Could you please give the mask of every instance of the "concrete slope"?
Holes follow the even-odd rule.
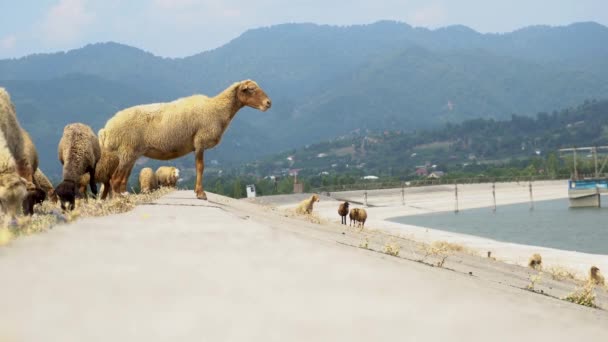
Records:
[[[175,192],[158,201],[156,205],[144,205],[127,214],[81,220],[74,224],[58,227],[47,233],[19,239],[6,248],[0,248],[0,341],[369,341],[432,341],[601,340],[608,335],[608,317],[604,311],[590,309],[457,273],[339,244],[308,232],[305,226],[279,215],[258,217],[255,204],[239,203],[209,193],[210,202],[198,201],[191,192]]]

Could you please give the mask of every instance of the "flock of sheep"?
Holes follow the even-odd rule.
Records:
[[[239,110],[245,106],[265,111],[271,107],[271,101],[262,89],[251,79],[233,84],[215,97],[196,95],[176,100],[172,102],[136,106],[117,112],[96,135],[90,127],[79,122],[66,125],[58,147],[58,156],[63,168],[63,181],[55,188],[38,166],[38,156],[34,144],[26,131],[22,129],[17,119],[16,111],[8,93],[4,88],[0,88],[0,203],[3,213],[14,219],[23,210],[24,214],[32,215],[34,205],[48,198],[54,202],[59,201],[63,210],[74,210],[76,196],[86,196],[87,185],[93,194],[97,196],[97,183],[103,183],[102,199],[125,193],[128,179],[137,160],[141,156],[161,160],[171,160],[195,151],[197,176],[195,192],[198,199],[207,199],[203,187],[204,151],[217,145],[229,124]],[[142,192],[154,190],[161,186],[175,186],[180,171],[173,167],[161,167],[155,172],[149,168],[143,168],[139,178]]]
[[[352,226],[354,221],[356,226],[363,228],[366,220],[367,220],[367,213],[365,209],[361,208],[353,208],[349,210],[350,202],[344,202],[339,205],[338,209],[338,213],[341,218],[341,224],[346,225],[346,216],[348,215],[350,219],[349,226]],[[303,200],[299,203],[295,210],[299,214],[311,214],[313,210],[314,203],[320,201],[318,194],[313,194],[311,197]]]

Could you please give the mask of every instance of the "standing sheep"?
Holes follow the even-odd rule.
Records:
[[[355,226],[360,225],[362,229],[363,228],[367,218],[367,213],[365,209],[359,208],[352,208],[349,215],[350,221],[349,226],[352,225],[352,222],[355,221]]]
[[[311,214],[313,210],[314,201],[315,202],[319,202],[320,200],[318,194],[314,194],[309,198],[302,201],[301,201],[296,209],[296,213],[301,214]]]
[[[33,178],[33,173],[24,152],[24,142],[21,128],[17,120],[14,106],[12,103],[9,95],[4,88],[0,88],[0,203],[4,212],[14,218],[20,212],[24,199],[27,194],[27,185],[32,184]]]
[[[97,137],[89,126],[79,123],[75,123],[65,126],[62,138],[59,143],[58,150],[59,160],[63,166],[63,180],[57,187],[55,191],[60,200],[62,209],[66,210],[66,203],[69,204],[69,210],[73,210],[75,206],[75,199],[77,192],[77,186],[82,175],[88,173],[90,177],[89,185],[93,194],[97,196],[97,188],[95,180],[95,173],[96,165],[101,156],[101,151]]]
[[[338,213],[340,217],[341,215],[341,224],[347,225],[346,224],[346,217],[349,213],[349,202],[345,202],[341,204],[340,204],[338,209]]]
[[[116,193],[126,192],[127,181],[136,160],[142,155],[152,159],[163,160],[171,160],[195,151],[197,173],[195,191],[197,199],[208,199],[203,187],[204,151],[218,145],[226,129],[238,111],[246,105],[266,112],[271,106],[271,101],[262,89],[253,80],[246,80],[233,84],[215,97],[210,98],[203,95],[194,95],[171,102],[136,106],[120,111],[106,123],[101,141],[104,148],[116,153],[119,158],[119,165],[112,178],[112,190]]]
[[[143,168],[140,172],[139,176],[140,190],[143,193],[148,193],[153,191],[158,188],[158,182],[156,176],[154,172],[151,168]]]
[[[179,178],[179,169],[174,167],[162,166],[157,169],[156,173],[156,177],[158,181],[159,186],[171,187],[175,187]]]

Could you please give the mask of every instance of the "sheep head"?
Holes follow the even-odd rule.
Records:
[[[257,84],[257,83],[251,80],[247,80],[240,82],[237,88],[237,98],[244,106],[248,106],[259,110],[264,112],[271,107],[271,100],[266,94]]]
[[[62,210],[73,210],[75,207],[75,201],[77,190],[77,185],[75,181],[65,180],[57,186],[54,193],[58,196],[61,206]]]
[[[0,176],[0,203],[6,214],[13,218],[15,218],[20,211],[23,201],[27,194],[26,181],[15,173],[8,173]]]

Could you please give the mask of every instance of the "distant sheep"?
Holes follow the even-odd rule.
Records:
[[[196,181],[195,192],[198,199],[207,199],[202,182],[204,167],[204,151],[218,145],[226,129],[238,111],[245,106],[265,111],[271,107],[271,101],[265,93],[254,81],[246,80],[233,84],[215,97],[210,98],[203,95],[195,95],[170,102],[136,106],[120,111],[106,123],[101,139],[103,148],[116,153],[119,158],[119,165],[112,178],[112,188],[115,193],[126,192],[127,181],[137,159],[141,156],[159,160],[172,160],[194,151],[196,159]]]
[[[536,253],[530,257],[528,264],[529,267],[533,269],[540,270],[542,267],[542,258],[540,254]]]
[[[349,213],[349,202],[344,202],[339,205],[338,212],[339,216],[341,216],[341,224],[342,224],[346,225],[346,217]]]
[[[156,176],[159,186],[170,187],[175,187],[179,178],[179,169],[174,167],[164,166],[160,166],[156,171]]]
[[[88,173],[90,177],[89,185],[93,194],[97,196],[97,188],[95,180],[95,173],[96,165],[101,156],[101,151],[98,140],[95,134],[89,126],[79,123],[76,123],[65,126],[62,138],[59,143],[58,150],[59,160],[63,166],[63,180],[57,187],[55,191],[60,200],[62,209],[66,209],[73,210],[75,206],[75,199],[80,178],[83,174]]]
[[[315,202],[319,202],[320,200],[318,195],[314,193],[311,197],[300,202],[296,209],[296,213],[301,214],[311,214],[313,210],[313,206]]]
[[[352,225],[353,220],[355,222],[355,226],[360,226],[362,229],[367,219],[367,213],[365,209],[359,208],[354,208],[350,210],[349,218],[350,218],[349,226]]]
[[[22,132],[21,128],[17,120],[14,106],[11,101],[8,93],[4,88],[0,88],[0,202],[3,211],[11,217],[15,218],[21,210],[23,201],[27,194],[27,184],[32,182],[33,178],[33,174],[27,160],[24,155],[24,146]]]
[[[139,176],[140,190],[143,193],[148,193],[153,191],[158,188],[158,183],[155,172],[150,168],[143,168],[140,172]]]
[[[596,285],[600,285],[604,286],[605,284],[605,280],[603,276],[604,275],[601,275],[599,271],[600,271],[598,267],[594,266],[590,267],[589,280],[592,284]]]

